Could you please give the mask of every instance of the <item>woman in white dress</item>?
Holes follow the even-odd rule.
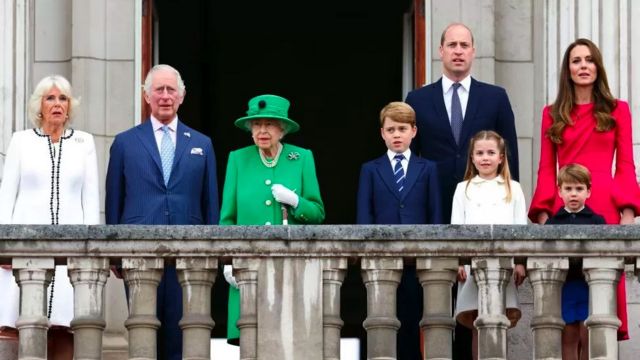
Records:
[[[0,224],[95,224],[99,223],[99,201],[97,159],[92,135],[70,128],[69,124],[79,101],[72,96],[70,83],[62,76],[53,75],[43,78],[37,85],[29,101],[28,114],[35,128],[14,133],[6,155],[2,181],[0,185]],[[61,359],[73,359],[73,339],[69,328],[73,315],[73,289],[67,275],[66,266],[56,266],[53,287],[49,286],[48,305],[48,315],[50,322],[50,358]],[[4,295],[0,301],[0,334],[15,333],[15,322],[18,316],[19,290],[9,268],[5,267],[0,270],[0,290]]]

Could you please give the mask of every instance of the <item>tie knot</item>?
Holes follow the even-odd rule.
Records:
[[[395,160],[400,161],[404,160],[405,158],[403,154],[396,154],[394,157]]]
[[[455,91],[459,90],[457,89],[462,85],[458,82],[454,83],[453,82],[452,86],[454,90]]]
[[[169,129],[168,125],[163,125],[161,128],[163,132],[167,134],[169,133]]]

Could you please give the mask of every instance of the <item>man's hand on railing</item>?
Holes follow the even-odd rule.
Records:
[[[457,277],[457,281],[462,282],[466,281],[467,275],[465,269],[463,265],[460,265],[458,271]]]
[[[223,272],[225,279],[230,285],[236,289],[238,289],[238,286],[235,277],[231,274],[233,274],[233,269],[232,265],[224,265]]]
[[[514,268],[513,277],[514,277],[514,281],[516,286],[520,286],[523,282],[526,277],[526,271],[524,265],[520,264],[516,264]]]

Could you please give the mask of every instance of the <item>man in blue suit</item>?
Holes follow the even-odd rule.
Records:
[[[178,120],[177,111],[185,96],[185,87],[179,72],[169,65],[156,65],[148,73],[144,85],[145,98],[151,109],[151,117],[147,121],[116,136],[110,150],[110,157],[106,180],[105,216],[107,224],[137,224],[160,225],[197,224],[219,224],[219,211],[215,155],[211,140],[206,136],[188,127]],[[182,334],[178,324],[182,314],[182,291],[177,279],[175,264],[165,264],[164,275],[158,288],[157,315],[162,324],[158,334],[158,359],[182,359]]]
[[[508,157],[512,175],[515,180],[519,180],[517,140],[514,116],[508,96],[503,88],[475,80],[470,74],[475,53],[473,36],[469,28],[462,24],[456,23],[450,25],[443,31],[439,51],[443,66],[443,77],[433,83],[410,92],[405,100],[416,112],[418,132],[410,147],[421,156],[437,163],[440,184],[444,223],[450,222],[453,195],[458,182],[462,181],[467,162],[469,139],[477,132],[483,130],[494,130],[505,139],[508,147]],[[452,107],[454,115],[462,111],[461,127],[456,127],[452,119]],[[457,86],[457,97],[453,94]]]
[[[417,131],[414,110],[404,102],[392,102],[383,108],[380,114],[381,135],[388,149],[386,153],[378,158],[363,164],[360,176],[357,199],[357,224],[439,224],[442,220],[436,164],[413,154],[409,147]],[[417,279],[415,264],[405,264],[401,281],[397,291],[397,316],[401,323],[397,336],[397,360],[410,360],[421,359],[419,322],[422,312],[422,288]]]
[[[469,139],[480,130],[494,130],[506,140],[508,157],[512,176],[517,181],[519,177],[517,138],[514,116],[506,91],[502,88],[475,80],[470,75],[472,62],[475,56],[474,39],[470,29],[462,23],[452,23],[442,33],[439,53],[443,67],[443,76],[436,82],[411,92],[407,95],[406,102],[412,106],[416,112],[418,133],[411,146],[416,153],[437,163],[444,222],[450,223],[453,195],[458,182],[463,180],[468,157]],[[457,326],[454,350],[454,359],[471,359],[471,332],[461,326]]]

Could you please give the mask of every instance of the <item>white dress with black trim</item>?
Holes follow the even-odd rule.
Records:
[[[98,224],[100,219],[99,214],[99,188],[97,162],[94,140],[91,134],[71,129],[66,129],[59,143],[54,144],[37,128],[14,133],[6,155],[2,181],[0,185],[0,224]],[[51,325],[69,326],[73,316],[73,289],[68,277],[66,266],[56,266],[53,295],[48,297],[49,315]],[[18,315],[19,291],[11,270],[0,269],[0,291],[3,295],[0,301],[0,327],[7,326],[14,327]]]

